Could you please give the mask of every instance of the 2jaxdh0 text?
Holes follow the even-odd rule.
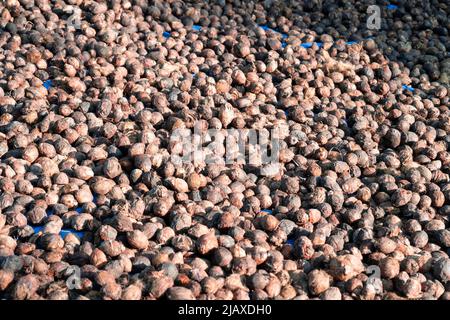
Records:
[[[179,307],[178,312],[179,315],[201,315],[207,318],[212,314],[220,314],[225,315],[230,317],[234,315],[271,315],[272,310],[270,305],[235,305],[223,304],[220,308],[199,306],[190,306],[186,304],[185,306]]]

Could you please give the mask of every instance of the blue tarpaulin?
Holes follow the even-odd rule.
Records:
[[[60,231],[60,235],[63,239],[70,233],[74,234],[76,236],[80,239],[82,239],[84,235],[84,232],[67,229],[63,229]],[[38,233],[42,231],[45,228],[42,226],[32,226],[34,233]]]
[[[47,80],[43,82],[43,86],[48,90],[52,85],[52,80],[48,79],[50,80]]]
[[[411,92],[414,92],[415,89],[412,87],[404,84],[403,86],[402,84],[402,88]]]

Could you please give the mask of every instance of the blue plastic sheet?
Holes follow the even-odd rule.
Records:
[[[321,42],[308,42],[306,43],[302,43],[300,46],[304,48],[311,48],[315,43],[319,48],[323,46],[323,43]]]
[[[44,227],[42,226],[32,226],[32,227],[34,231],[34,233],[38,233],[43,230]]]
[[[51,89],[52,84],[52,80],[48,79],[50,80],[47,80],[43,82],[43,86],[48,90],[50,87]]]
[[[71,233],[78,237],[80,239],[82,239],[84,235],[84,232],[67,229],[62,229],[60,233],[60,236],[64,239],[67,235]],[[34,233],[38,233],[42,231],[45,228],[42,226],[32,226]]]
[[[303,43],[300,45],[304,48],[311,48],[314,44],[315,43],[319,48],[323,46],[323,44],[322,42],[306,42],[308,43]],[[345,43],[348,45],[353,45],[358,43],[358,41],[349,41]]]
[[[199,25],[193,25],[192,28],[194,31],[199,31],[203,28]]]
[[[389,10],[394,10],[398,9],[398,6],[393,4],[390,4],[385,7]]]
[[[60,236],[64,239],[69,234],[74,234],[77,238],[81,240],[83,238],[84,234],[84,232],[72,230],[66,229],[62,229],[60,233]]]
[[[415,89],[412,87],[404,84],[403,86],[402,84],[402,88],[411,92],[414,92]]]

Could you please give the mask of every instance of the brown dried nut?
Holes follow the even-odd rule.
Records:
[[[433,265],[433,273],[437,278],[437,279],[443,283],[447,283],[450,279],[450,259],[446,258],[443,258]]]
[[[245,74],[241,70],[237,69],[233,71],[231,76],[233,80],[234,81],[238,84],[241,85],[245,84],[246,80]]]
[[[218,81],[217,81],[216,85],[216,89],[218,94],[228,93],[230,89],[230,86],[226,80],[222,79]]]
[[[401,132],[393,128],[392,128],[390,129],[389,129],[385,136],[387,143],[390,147],[394,148],[398,147],[401,143]]]
[[[76,166],[74,169],[74,173],[76,177],[85,181],[86,181],[94,177],[94,173],[92,169],[90,167],[84,166]]]
[[[250,279],[250,284],[251,288],[258,290],[259,289],[261,290],[265,288],[268,284],[270,279],[269,275],[265,272],[262,272],[261,270],[252,275]]]
[[[0,213],[0,230],[5,226],[6,222],[6,216]]]
[[[165,227],[157,231],[155,240],[160,244],[165,244],[171,240],[175,235],[175,233],[172,228],[169,227]]]
[[[355,193],[359,189],[362,184],[360,180],[357,178],[351,178],[347,180],[342,184],[342,190],[347,194],[351,194]]]
[[[300,258],[308,260],[311,259],[314,254],[315,250],[314,251],[313,245],[310,239],[304,236],[300,236],[294,243],[294,247],[293,249],[295,254]]]
[[[173,177],[170,177],[165,180],[169,183],[169,184],[171,188],[178,192],[182,192],[186,193],[189,192],[189,187],[187,182],[182,179]]]
[[[91,191],[87,185],[85,185],[80,188],[80,189],[76,191],[74,196],[76,201],[80,204],[93,202],[94,198],[94,197]]]
[[[192,291],[186,288],[182,287],[175,286],[168,289],[166,295],[169,300],[195,300],[195,296],[193,295]]]
[[[118,300],[121,298],[122,294],[122,289],[120,285],[114,282],[110,282],[101,288],[103,289],[101,290],[104,296],[104,297],[109,298],[113,300]]]
[[[39,239],[39,245],[42,249],[50,251],[60,249],[64,247],[64,241],[60,235],[58,234],[44,233]]]
[[[315,209],[310,209],[308,210],[309,222],[313,224],[314,224],[318,223],[321,219],[321,212],[319,210]]]
[[[182,230],[185,230],[191,227],[192,221],[192,216],[188,214],[182,213],[180,214],[176,214],[174,218],[172,220],[170,226],[175,232],[178,232]]]
[[[99,268],[103,267],[108,261],[107,257],[104,252],[97,248],[95,248],[90,256],[90,260],[91,264]]]
[[[193,172],[188,177],[186,181],[190,190],[197,190],[200,188],[205,186],[206,184],[205,178],[200,174]]]
[[[331,278],[326,272],[322,270],[317,269],[312,271],[308,274],[308,287],[312,295],[318,295],[327,290],[330,286]]]
[[[265,289],[265,290],[267,293],[269,298],[274,298],[280,294],[282,286],[280,281],[277,277],[273,276],[271,276],[268,284]]]
[[[149,287],[149,293],[155,298],[159,298],[165,294],[169,288],[173,288],[174,282],[172,278],[168,276],[160,276],[157,278],[151,279],[151,283]],[[168,298],[172,300],[177,300],[174,296],[173,298]]]
[[[328,289],[320,295],[320,299],[323,300],[342,300],[342,295],[340,290],[336,287],[331,287]]]
[[[95,280],[98,285],[102,287],[106,286],[109,283],[114,283],[115,281],[114,275],[112,273],[105,270],[99,270],[95,275]]]
[[[364,266],[359,258],[354,255],[350,254],[345,254],[345,255],[334,257],[330,262],[330,273],[336,280],[343,281],[347,281],[352,278],[364,271]]]
[[[400,263],[395,259],[390,257],[386,257],[379,262],[379,265],[382,277],[388,279],[392,279],[396,277],[399,274],[400,270]]]
[[[197,250],[200,254],[204,255],[208,253],[213,249],[218,248],[218,241],[213,231],[211,231],[199,237],[196,243]]]
[[[93,191],[97,194],[102,195],[106,195],[115,185],[114,181],[103,177],[95,177],[90,180],[90,184]]]
[[[113,179],[120,175],[122,172],[122,168],[118,159],[113,157],[114,158],[107,158],[103,164],[103,172],[108,178]]]
[[[15,285],[12,295],[15,300],[23,300],[31,298],[35,294],[39,287],[39,282],[38,278],[34,275],[32,274],[28,274],[28,275],[20,277]]]
[[[300,190],[300,182],[298,178],[299,177],[287,177],[283,179],[281,186],[282,190],[288,193],[293,194],[297,194]]]
[[[278,219],[273,216],[268,214],[261,218],[261,219],[260,223],[262,228],[267,231],[272,231],[276,229],[278,227],[279,223]]]
[[[251,51],[250,52],[250,47],[246,44],[242,42],[240,42],[235,46],[235,50],[236,54],[240,56],[241,57],[245,57],[249,55]]]
[[[224,229],[233,227],[235,224],[235,216],[233,213],[229,212],[225,212],[220,216],[220,220],[217,226],[220,229]]]
[[[183,235],[175,235],[171,240],[172,247],[177,250],[182,251],[192,251],[195,247],[195,245],[193,241],[190,237]]]
[[[101,225],[97,232],[101,240],[115,240],[117,236],[117,230],[112,227],[113,226],[105,225]]]
[[[99,247],[104,253],[111,257],[115,257],[121,254],[125,249],[124,245],[120,242],[115,240],[106,240],[101,243]]]
[[[379,250],[385,254],[389,254],[395,251],[397,247],[397,243],[393,240],[386,237],[383,237],[378,240],[378,246]]]
[[[34,262],[33,268],[34,273],[38,274],[39,275],[45,275],[48,273],[49,269],[49,265],[43,260],[38,258]]]
[[[241,289],[247,291],[249,290],[243,283],[244,278],[245,277],[238,274],[232,274],[226,278],[225,281],[225,287],[230,290],[234,291],[235,290]]]
[[[408,299],[415,299],[420,297],[422,293],[422,286],[419,280],[417,279],[409,278],[403,286],[402,284],[402,290],[405,295]]]
[[[144,250],[148,247],[149,243],[149,242],[146,236],[143,232],[138,230],[133,230],[135,231],[128,232],[127,235],[127,240],[130,245],[134,248],[140,250]]]
[[[223,279],[220,278],[218,279],[211,277],[206,277],[201,281],[201,285],[203,290],[206,294],[210,294],[214,295],[223,285]]]
[[[107,151],[100,147],[93,147],[95,148],[91,148],[87,155],[90,160],[95,161],[104,160],[108,158],[108,154]]]
[[[39,152],[38,148],[34,145],[30,144],[23,150],[22,158],[30,163],[33,163],[39,156]]]
[[[450,230],[446,229],[442,229],[435,232],[434,236],[438,243],[444,247],[449,248],[450,248]]]
[[[82,230],[91,229],[94,223],[94,219],[92,215],[87,213],[80,213],[80,214],[72,216],[71,219],[70,223],[73,229],[76,230]]]
[[[233,260],[232,268],[232,272],[238,274],[250,275],[255,273],[257,269],[257,266],[255,261],[249,256],[244,256],[246,257],[238,257],[234,259]]]
[[[221,121],[224,128],[228,128],[226,127],[233,121],[235,117],[235,113],[231,105],[226,105],[219,110],[219,120]]]
[[[174,203],[174,199],[172,198],[161,198],[163,199],[158,199],[158,201],[153,205],[152,210],[153,208],[153,213],[157,216],[163,217],[164,216],[168,213]]]
[[[147,173],[145,172],[150,172],[152,168],[152,159],[149,155],[145,154],[139,154],[141,155],[136,155],[134,158],[134,164],[136,168],[141,170],[142,172]]]
[[[233,258],[233,256],[229,250],[223,247],[218,247],[214,252],[212,260],[213,261],[215,265],[217,265],[221,267],[229,266]]]
[[[125,288],[122,292],[121,300],[141,300],[142,295],[142,291],[140,287],[136,285],[132,284]]]
[[[400,188],[396,190],[395,190],[391,197],[391,201],[393,206],[395,207],[399,207],[404,206],[409,203],[412,197],[412,193],[411,191]]]
[[[59,169],[57,163],[52,159],[51,159],[44,157],[39,157],[35,162],[35,163],[40,165],[42,169],[43,174],[46,176],[51,177],[56,174],[59,173]]]
[[[424,231],[417,231],[419,232],[415,232],[412,236],[412,244],[416,247],[420,248],[424,248],[428,243],[429,238],[427,233]]]
[[[0,291],[5,291],[8,286],[13,282],[14,278],[14,272],[10,270],[8,270],[0,269]]]
[[[0,234],[0,256],[12,256],[17,245],[17,242],[12,238],[7,235],[4,235]]]
[[[119,212],[119,213],[115,215],[110,219],[106,221],[115,229],[119,232],[123,232],[132,231],[133,229],[133,220],[127,215],[121,212]]]

